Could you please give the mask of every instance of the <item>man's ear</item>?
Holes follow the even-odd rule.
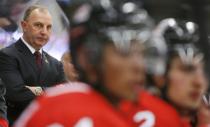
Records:
[[[23,32],[25,32],[26,24],[27,26],[26,21],[21,21],[21,25]]]

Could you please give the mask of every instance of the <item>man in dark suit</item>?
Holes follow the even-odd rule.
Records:
[[[48,10],[44,7],[35,5],[30,7],[26,10],[25,14],[21,23],[21,25],[23,32],[23,36],[15,43],[7,47],[0,51],[0,76],[5,84],[7,90],[6,94],[6,98],[8,106],[8,118],[12,123],[19,115],[29,103],[32,100],[37,96],[41,95],[45,87],[49,87],[60,83],[65,81],[65,78],[62,63],[46,53],[42,48],[48,41],[50,37],[52,30],[52,18]]]

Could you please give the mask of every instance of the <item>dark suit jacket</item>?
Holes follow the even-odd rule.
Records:
[[[35,95],[27,88],[24,86],[40,86],[43,88],[52,86],[61,83],[65,81],[65,78],[62,63],[60,62],[43,51],[42,54],[42,69],[40,74],[38,73],[38,69],[36,64],[34,55],[31,52],[28,48],[22,41],[20,38],[17,42],[5,48],[0,51],[0,76],[5,84],[7,92],[6,93],[6,100],[8,104],[8,117],[13,116],[17,117],[22,111],[29,103],[29,102],[35,98]]]

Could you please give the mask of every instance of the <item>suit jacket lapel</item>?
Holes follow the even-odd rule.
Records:
[[[37,72],[38,72],[37,66],[35,60],[34,56],[25,44],[23,43],[21,39],[19,39],[15,44],[15,45],[17,49],[20,53],[20,54],[23,59],[23,61],[27,62],[25,63],[30,63],[31,64],[33,69]]]

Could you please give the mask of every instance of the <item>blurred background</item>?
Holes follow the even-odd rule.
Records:
[[[68,11],[70,11],[68,7],[72,0],[0,0],[0,6],[1,10],[0,13],[0,48],[7,46],[14,42],[22,35],[21,31],[18,26],[21,20],[24,11],[29,5],[38,3],[39,4],[46,5],[52,14],[53,16],[53,33],[51,37],[50,42],[43,48],[50,54],[59,60],[64,52],[68,50],[69,36],[69,22],[68,17],[69,19]],[[205,52],[205,56],[207,60],[207,64],[210,65],[209,41],[210,39],[210,0],[136,0],[139,5],[146,10],[153,19],[155,24],[156,24],[160,21],[165,18],[172,18],[186,20],[195,22],[199,25],[200,29],[200,41],[198,46]],[[121,0],[113,0],[117,2]],[[209,68],[207,65],[207,70],[210,70]]]
[[[61,54],[67,50],[69,38],[68,37],[69,26],[68,15],[68,7],[71,0],[0,0],[0,9],[1,7],[0,16],[0,48],[4,47],[12,43],[16,40],[21,36],[21,30],[17,28],[22,17],[23,12],[29,5],[37,3],[44,5],[47,5],[53,15],[54,20],[54,28],[53,35],[49,43],[45,46],[45,50],[55,57],[60,60]],[[200,47],[208,54],[208,46],[207,42],[210,37],[207,37],[210,35],[209,30],[210,32],[210,0],[137,0],[140,6],[141,6],[148,11],[149,15],[154,19],[155,23],[158,23],[161,19],[172,17],[178,19],[190,20],[195,22],[199,24],[202,34],[201,39],[202,41]],[[121,0],[114,0],[119,1]]]

